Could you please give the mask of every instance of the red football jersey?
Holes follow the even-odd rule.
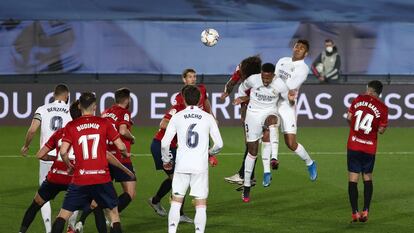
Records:
[[[133,123],[131,119],[131,114],[129,110],[121,107],[117,105],[113,105],[113,106],[107,109],[102,113],[102,117],[108,119],[115,127],[119,133],[119,129],[120,125],[125,124],[130,131],[133,124]],[[127,163],[132,163],[130,158],[123,158],[120,152],[116,147],[116,146],[111,143],[108,144],[108,149],[120,162],[124,164]],[[127,152],[130,153],[131,149],[131,141],[121,136],[122,141],[123,141],[127,148]]]
[[[387,127],[388,121],[388,109],[386,105],[377,98],[369,95],[364,94],[358,96],[352,103],[348,111],[352,116],[350,127],[350,130],[347,147],[348,149],[356,151],[361,151],[370,154],[375,155],[377,147],[377,135],[379,127]]]
[[[205,85],[201,84],[197,85],[200,91],[200,99],[198,105],[199,108],[205,111],[206,110],[205,101],[207,99],[207,95]],[[175,98],[173,106],[174,105],[180,105],[185,106],[185,102],[183,97],[181,93],[179,93]]]
[[[46,179],[50,182],[56,184],[68,185],[70,184],[73,176],[68,174],[67,169],[68,169],[66,165],[62,160],[59,153],[60,147],[62,142],[63,134],[63,128],[61,128],[54,133],[45,144],[45,146],[52,150],[56,148],[56,152],[57,156],[56,156],[51,168],[47,175]],[[72,157],[73,153],[72,149],[70,149],[69,156]],[[74,162],[73,158],[69,158],[71,159],[71,163],[74,164]]]
[[[107,141],[113,141],[120,137],[118,133],[111,123],[107,119],[95,116],[86,115],[69,122],[64,129],[63,141],[71,144],[75,154],[75,165],[73,183],[77,185],[90,185],[110,182],[111,178],[108,167],[108,162],[106,157],[107,145]]]
[[[185,107],[184,105],[174,105],[169,109],[168,109],[163,118],[170,120],[173,115],[182,110],[186,108]],[[161,141],[164,136],[165,132],[165,129],[159,129],[155,135],[154,138],[160,141]],[[170,147],[175,148],[177,148],[177,140],[176,135],[171,142]]]

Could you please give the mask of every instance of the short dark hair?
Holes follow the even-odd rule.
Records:
[[[251,56],[246,58],[241,61],[240,66],[241,79],[243,80],[254,74],[257,74],[261,72],[261,67],[262,61],[259,55],[254,55],[256,56]]]
[[[333,44],[334,44],[334,41],[333,40],[328,38],[329,39],[325,39],[325,43],[329,43],[329,42]]]
[[[383,83],[382,85],[381,81],[375,80],[373,80],[368,83],[368,87],[371,88],[379,95],[382,93],[383,87]]]
[[[116,103],[120,103],[124,101],[125,99],[129,99],[130,97],[130,91],[129,89],[124,87],[125,88],[121,88],[115,91],[115,101]]]
[[[184,98],[187,105],[197,105],[199,101],[201,95],[199,90],[196,86],[192,85],[185,85],[182,90],[182,94]]]
[[[308,40],[304,39],[300,39],[295,43],[299,43],[305,45],[307,49],[306,51],[309,51],[310,50],[310,46]]]
[[[88,109],[92,104],[96,102],[96,97],[94,93],[90,92],[83,92],[79,98],[79,104],[82,110],[83,109]]]
[[[189,68],[185,69],[182,73],[182,78],[185,78],[188,73],[196,73],[196,71],[195,70],[191,68]]]
[[[70,114],[73,120],[80,117],[82,114],[79,108],[79,100],[77,100],[71,103],[69,111],[70,111]]]
[[[275,71],[275,66],[271,63],[266,63],[264,64],[263,64],[261,68],[262,72],[270,73],[274,73]]]
[[[65,93],[68,93],[69,92],[69,88],[64,84],[57,84],[59,85],[55,86],[54,92],[54,96],[59,96]]]

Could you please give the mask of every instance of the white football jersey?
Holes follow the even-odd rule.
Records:
[[[189,106],[183,110],[175,114],[170,120],[161,143],[162,156],[168,156],[170,142],[177,133],[178,146],[175,163],[175,172],[186,173],[200,173],[208,171],[209,134],[214,142],[213,148],[220,148],[224,145],[216,122],[214,118],[211,114],[207,113],[196,106]]]
[[[276,65],[275,72],[276,78],[279,78],[284,81],[288,89],[298,91],[300,87],[306,79],[308,75],[309,71],[309,67],[305,64],[304,60],[292,61],[292,57],[285,57],[278,60]],[[283,100],[281,100],[281,104],[289,104],[287,96],[287,92],[282,95]]]
[[[69,110],[69,105],[62,101],[57,100],[53,102],[39,107],[34,114],[34,119],[38,119],[41,123],[40,138],[40,147],[43,147],[44,145],[52,135],[54,132],[63,127],[70,121],[72,120]],[[50,155],[56,156],[56,151],[53,150],[48,153]]]
[[[248,111],[261,112],[265,111],[268,112],[276,112],[277,106],[277,102],[279,98],[279,94],[283,93],[287,93],[287,89],[283,82],[281,82],[275,78],[270,85],[266,86],[263,85],[261,74],[255,74],[248,77],[245,81],[240,84],[238,92],[238,96],[246,96],[245,91],[250,89],[250,99],[248,107]]]

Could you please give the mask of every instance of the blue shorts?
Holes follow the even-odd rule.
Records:
[[[136,181],[136,178],[131,178],[130,176],[120,169],[116,167],[109,164],[109,169],[112,180],[115,180],[115,182],[121,182],[132,181]],[[128,163],[124,164],[122,164],[135,174],[135,172],[132,164]]]
[[[86,205],[90,205],[91,201],[95,200],[97,204],[103,208],[107,208],[111,209],[115,208],[118,204],[118,198],[112,182],[107,183],[91,185],[81,185],[70,184],[69,186],[63,202],[62,208],[71,212],[83,209]]]
[[[46,202],[50,200],[52,200],[56,197],[58,193],[62,191],[66,191],[68,189],[68,185],[58,184],[52,183],[47,181],[47,180],[48,179],[44,180],[37,192],[38,192],[39,196]]]
[[[155,139],[154,138],[151,144],[151,152],[153,157],[156,170],[164,170],[166,174],[168,174],[169,175],[174,173],[174,167],[170,170],[166,170],[163,168],[163,164],[161,150],[161,141]],[[171,148],[170,146],[170,152],[173,157],[174,162],[175,161],[176,155],[176,148]]]
[[[347,159],[348,171],[350,172],[359,173],[363,173],[368,174],[373,172],[373,170],[375,162],[375,155],[369,154],[362,152],[358,151],[348,150],[347,155]]]

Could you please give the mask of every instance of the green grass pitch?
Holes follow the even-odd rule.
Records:
[[[235,191],[236,186],[224,182],[223,177],[233,175],[240,165],[244,148],[241,128],[229,127],[221,127],[225,146],[219,159],[218,167],[210,168],[210,192],[207,212],[208,216],[206,232],[222,233],[236,233],[249,232],[253,233],[280,232],[414,232],[414,130],[410,128],[390,128],[380,139],[374,175],[374,192],[369,221],[365,223],[350,224],[350,209],[347,192],[346,147],[348,128],[299,128],[298,138],[318,164],[319,177],[316,182],[310,182],[303,162],[287,150],[281,137],[280,152],[280,169],[273,172],[273,180],[271,186],[267,188],[261,187],[263,165],[258,160],[256,173],[258,184],[252,191],[250,204],[241,203],[240,192]],[[31,202],[38,187],[38,161],[32,157],[24,158],[18,156],[27,127],[0,127],[0,232],[17,232],[25,210]],[[142,232],[155,233],[167,231],[167,218],[158,217],[145,201],[156,192],[158,186],[165,176],[162,171],[155,171],[152,158],[149,154],[149,147],[156,128],[152,127],[138,127],[133,130],[138,140],[132,152],[139,155],[133,159],[137,175],[137,197],[121,215],[121,221],[124,232]],[[39,212],[29,232],[44,233]],[[63,192],[52,203],[54,217],[62,203]],[[180,224],[178,232],[194,232],[192,224]],[[96,232],[92,215],[87,222],[85,232]],[[188,200],[184,209],[189,216],[194,217],[194,209]],[[38,150],[38,138],[35,138],[30,151],[32,155]],[[363,190],[360,182],[359,190],[361,207]],[[168,197],[162,201],[165,208],[169,208]]]

